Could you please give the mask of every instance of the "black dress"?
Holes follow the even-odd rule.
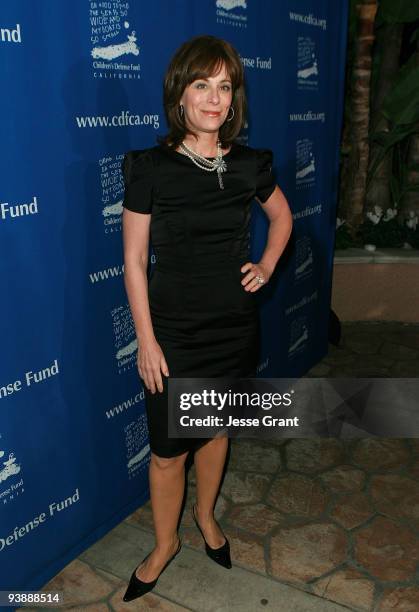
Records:
[[[154,333],[166,359],[171,377],[249,377],[254,375],[258,360],[259,338],[259,319],[254,293],[245,291],[241,283],[241,265],[250,260],[249,245],[249,231],[251,204],[256,195],[264,203],[275,189],[275,182],[272,172],[272,150],[258,149],[234,143],[224,158],[228,170],[222,174],[224,189],[220,189],[217,172],[207,172],[196,166],[190,158],[166,145],[158,145],[148,149],[128,151],[123,162],[125,192],[123,206],[134,212],[151,215],[150,234],[156,261],[149,284],[149,302]],[[151,451],[160,456],[171,457],[197,448],[210,439],[169,438],[167,420],[167,378],[163,375],[164,392],[152,394],[145,388],[147,417]]]

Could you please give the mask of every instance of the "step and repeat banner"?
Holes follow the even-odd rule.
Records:
[[[143,387],[136,368],[137,342],[124,284],[121,221],[123,190],[121,163],[125,151],[156,145],[156,137],[166,132],[161,85],[170,58],[181,43],[197,34],[211,34],[229,40],[239,51],[246,72],[249,106],[248,121],[240,137],[241,143],[273,149],[277,181],[290,203],[294,218],[293,237],[270,284],[259,293],[263,341],[258,372],[261,377],[300,377],[326,353],[330,302],[348,3],[329,0],[160,0],[78,0],[74,2],[3,0],[0,10],[0,119],[2,139],[0,200],[1,272],[3,295],[0,306],[2,356],[0,378],[0,589],[40,589],[48,580],[149,498],[148,479],[149,450]],[[253,260],[261,255],[266,237],[267,219],[256,202],[253,211]]]

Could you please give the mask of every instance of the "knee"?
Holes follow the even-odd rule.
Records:
[[[181,469],[185,462],[188,453],[184,453],[180,455],[168,458],[159,456],[151,452],[151,464],[155,467],[161,470],[172,470]]]

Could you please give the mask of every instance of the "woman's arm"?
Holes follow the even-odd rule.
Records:
[[[269,228],[266,245],[258,265],[251,262],[246,263],[241,269],[242,272],[249,272],[241,281],[247,291],[254,292],[262,286],[255,278],[257,275],[262,276],[266,284],[272,274],[279,259],[285,248],[291,234],[293,222],[292,215],[287,200],[277,184],[275,189],[269,198],[263,203],[258,200],[259,203],[269,219]]]
[[[145,341],[155,339],[151,320],[148,297],[148,288],[147,273],[149,242],[150,214],[139,214],[124,208],[122,218],[124,258],[124,282],[129,301],[139,345]]]
[[[262,266],[269,272],[269,277],[273,272],[277,263],[287,244],[292,230],[293,222],[292,215],[287,200],[277,184],[274,191],[265,203],[259,202],[262,208],[268,217],[269,221],[269,228],[266,246],[259,263]]]
[[[169,375],[168,368],[162,352],[156,340],[153,329],[150,312],[148,294],[147,267],[148,263],[149,237],[151,214],[139,214],[124,208],[122,217],[124,260],[124,282],[135,327],[138,344],[138,366],[140,375],[151,392],[154,393],[156,385],[159,391],[163,390],[161,371],[167,376]]]

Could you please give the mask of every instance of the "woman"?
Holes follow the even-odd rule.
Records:
[[[193,449],[197,481],[197,500],[192,515],[203,536],[207,555],[226,568],[231,567],[229,543],[215,520],[213,512],[228,447],[228,437],[218,435],[211,439],[168,438],[167,377],[248,377],[254,375],[258,359],[259,323],[254,293],[267,283],[288,240],[293,223],[287,201],[272,176],[272,152],[267,149],[253,149],[234,142],[244,123],[246,107],[243,68],[238,53],[226,42],[212,36],[198,36],[183,44],[175,54],[168,68],[164,83],[164,104],[170,133],[155,147],[127,152],[123,166],[125,189],[123,220],[124,276],[138,341],[138,371],[144,382],[151,453],[149,472],[151,502],[156,536],[156,546],[133,572],[124,600],[129,601],[151,590],[163,570],[180,550],[177,528],[184,492],[184,463],[189,451]],[[250,208],[255,195],[269,218],[268,240],[261,260],[257,264],[249,261],[249,236]],[[146,281],[150,233],[157,262],[149,286]]]

